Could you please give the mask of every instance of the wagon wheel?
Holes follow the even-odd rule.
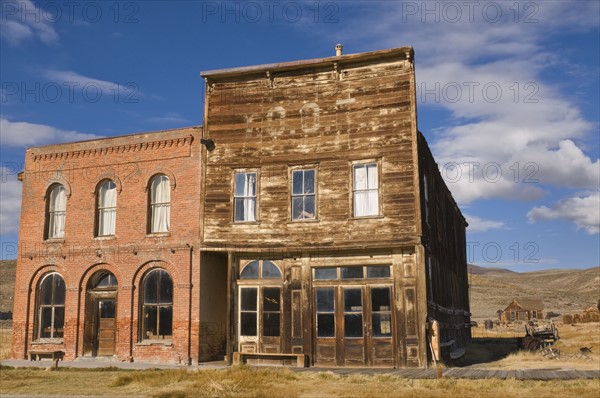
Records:
[[[529,343],[527,347],[527,349],[531,351],[535,351],[539,349],[541,344],[541,341],[538,339],[532,339]]]

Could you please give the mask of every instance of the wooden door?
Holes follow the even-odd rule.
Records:
[[[244,286],[239,288],[239,331],[238,329],[239,352],[246,352],[277,353],[281,352],[281,327],[282,295],[280,287],[258,286]]]
[[[368,343],[368,331],[369,327],[368,322],[368,310],[365,305],[365,288],[362,286],[354,286],[350,287],[342,287],[341,291],[342,295],[342,304],[341,308],[342,316],[342,320],[341,324],[342,328],[341,334],[343,351],[341,361],[345,366],[359,366],[368,364],[368,358],[366,350]]]
[[[116,316],[115,299],[99,299],[97,310],[98,315],[97,330],[97,356],[110,356],[114,355],[115,351],[116,323]]]
[[[393,326],[392,295],[392,286],[370,286],[367,291],[367,297],[369,301],[367,317],[367,331],[368,335],[367,346],[369,347],[368,356],[368,363],[373,366],[382,366],[391,367],[395,365],[394,344],[393,336],[394,334]]]

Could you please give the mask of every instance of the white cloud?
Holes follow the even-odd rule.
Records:
[[[101,136],[90,134],[80,133],[76,131],[69,131],[61,130],[51,126],[41,124],[37,124],[25,122],[12,122],[4,118],[0,118],[0,141],[2,146],[17,147],[26,147],[74,141],[88,140],[90,139],[101,138]]]
[[[127,82],[123,85],[118,83],[85,76],[73,71],[68,71],[50,70],[43,73],[47,79],[60,83],[66,83],[67,86],[79,90],[85,90],[84,97],[94,101],[102,97],[120,100],[125,103],[129,103],[138,102],[143,96],[135,82]]]
[[[17,180],[16,171],[5,167],[0,167],[0,235],[6,235],[18,233],[20,216],[21,196],[21,183]]]
[[[493,229],[505,229],[506,225],[504,222],[500,221],[486,220],[476,216],[465,214],[464,215],[468,223],[468,232],[484,232]]]
[[[163,116],[152,117],[148,118],[149,123],[150,122],[157,123],[171,123],[176,124],[189,123],[191,122],[187,119],[183,118],[179,113],[173,112],[169,112]]]
[[[550,207],[544,206],[534,207],[527,215],[530,222],[564,219],[575,223],[578,229],[582,229],[586,230],[588,234],[596,234],[600,233],[600,193],[596,192],[583,197],[577,196],[564,199],[554,204]]]
[[[20,0],[18,1],[9,0],[3,1],[2,8],[2,29],[0,29],[0,36],[11,45],[16,46],[29,39],[36,38],[47,44],[53,44],[58,42],[59,38],[58,34],[54,28],[52,21],[58,19],[49,10],[38,7],[30,0]]]

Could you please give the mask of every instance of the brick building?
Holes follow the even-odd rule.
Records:
[[[14,357],[22,357],[38,349],[64,350],[66,358],[112,356],[122,360],[152,360],[187,363],[226,357],[229,362],[248,360],[259,362],[292,362],[320,366],[425,367],[430,357],[460,352],[470,339],[465,240],[466,222],[441,177],[424,137],[417,129],[413,49],[406,47],[367,53],[344,55],[303,61],[203,72],[206,84],[203,128],[184,129],[28,149],[23,181],[24,185],[15,313]]]

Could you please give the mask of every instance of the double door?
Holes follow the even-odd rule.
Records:
[[[314,290],[315,326],[315,361],[317,365],[332,366],[394,366],[394,315],[392,309],[392,285],[339,285],[337,286],[318,286]]]

